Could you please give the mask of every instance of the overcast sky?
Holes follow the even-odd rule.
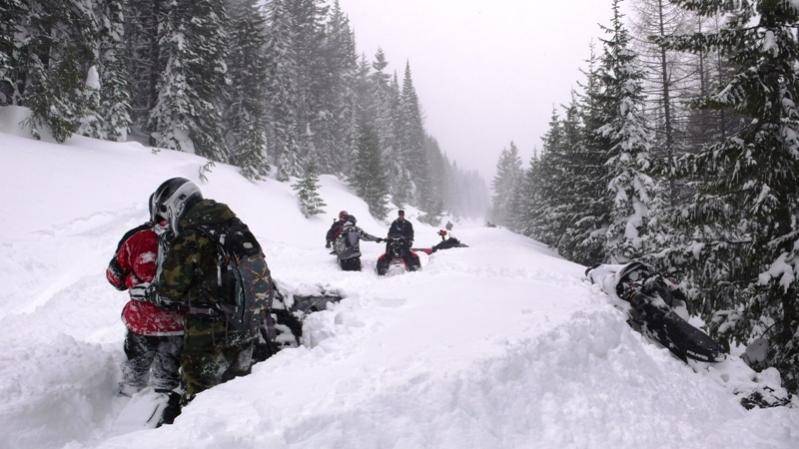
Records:
[[[428,131],[438,139],[444,151],[466,168],[479,169],[488,182],[493,174],[498,154],[512,139],[518,144],[526,163],[535,146],[539,146],[554,104],[568,102],[571,90],[582,77],[578,70],[588,55],[589,42],[601,34],[597,23],[607,23],[610,13],[609,1],[599,0],[340,0],[343,8],[349,15],[360,51],[371,58],[378,47],[382,47],[392,65],[401,75],[406,59],[410,60]]]

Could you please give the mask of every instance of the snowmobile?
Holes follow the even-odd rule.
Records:
[[[421,263],[418,255],[413,250],[408,248],[408,244],[405,238],[397,236],[392,237],[390,235],[387,239],[387,252],[380,256],[377,262],[377,273],[381,276],[386,275],[394,266],[401,266],[407,271],[415,271],[421,269]]]
[[[265,326],[261,328],[261,332],[253,353],[253,362],[256,363],[265,360],[276,353],[285,348],[299,346],[302,338],[302,322],[309,314],[327,309],[329,304],[341,301],[342,297],[339,293],[322,289],[317,293],[309,295],[301,295],[284,292],[275,287],[275,295],[273,299],[270,317],[272,326]]]
[[[412,248],[412,251],[418,252],[422,252],[428,255],[430,255],[440,250],[443,250],[455,248],[468,248],[469,246],[460,242],[457,238],[450,238],[428,248]]]
[[[678,286],[658,273],[650,266],[640,262],[634,262],[621,267],[606,265],[595,266],[586,270],[586,275],[591,281],[600,285],[606,293],[613,294],[630,305],[627,322],[635,330],[663,345],[676,356],[684,361],[691,359],[703,362],[718,362],[724,359],[725,353],[722,346],[705,333],[690,324],[675,311],[685,307],[685,297]]]

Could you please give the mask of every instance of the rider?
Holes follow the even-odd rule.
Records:
[[[329,249],[336,240],[341,233],[343,227],[347,219],[348,215],[346,210],[339,211],[338,220],[334,220],[334,221],[326,235],[326,243],[325,247]]]
[[[434,252],[455,247],[462,246],[461,242],[452,234],[453,223],[449,221],[445,224],[445,229],[441,229],[438,233],[442,240],[441,242],[440,242],[432,248],[432,252]]]
[[[361,271],[361,255],[359,243],[360,239],[380,243],[384,239],[368,234],[356,225],[357,221],[354,215],[349,215],[346,220],[343,226],[340,234],[335,243],[335,250],[342,270],[347,271]]]
[[[393,239],[401,239],[402,244],[401,251],[401,257],[409,271],[414,271],[420,267],[419,257],[411,251],[414,238],[414,232],[412,224],[405,218],[405,211],[401,209],[398,212],[398,217],[391,225],[389,229],[385,256],[381,257],[381,262],[386,266],[391,263],[392,255],[391,247]]]

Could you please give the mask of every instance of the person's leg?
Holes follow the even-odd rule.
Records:
[[[178,387],[180,380],[179,370],[181,353],[183,345],[183,335],[175,336],[158,337],[158,344],[154,362],[152,368],[150,383],[156,391],[170,391]]]
[[[126,396],[131,396],[146,386],[150,369],[156,352],[156,347],[148,337],[128,331],[124,344],[124,349],[127,359],[123,364],[122,368],[123,374],[123,380],[119,387],[119,393]]]
[[[215,345],[212,336],[187,336],[181,357],[180,372],[184,390],[184,404],[190,401],[198,393],[221,383],[223,374],[230,368],[230,363],[223,352],[222,348]]]

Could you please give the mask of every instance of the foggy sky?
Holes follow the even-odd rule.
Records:
[[[494,172],[498,153],[513,139],[519,146],[526,164],[535,146],[539,146],[554,106],[569,101],[571,90],[582,77],[579,70],[589,53],[589,42],[602,34],[596,23],[606,24],[611,14],[609,2],[598,0],[339,0],[354,28],[358,49],[371,59],[378,47],[383,47],[391,66],[402,77],[405,61],[410,60],[414,79],[422,104],[426,127],[439,141],[443,150],[464,168],[478,169],[489,184]]]

